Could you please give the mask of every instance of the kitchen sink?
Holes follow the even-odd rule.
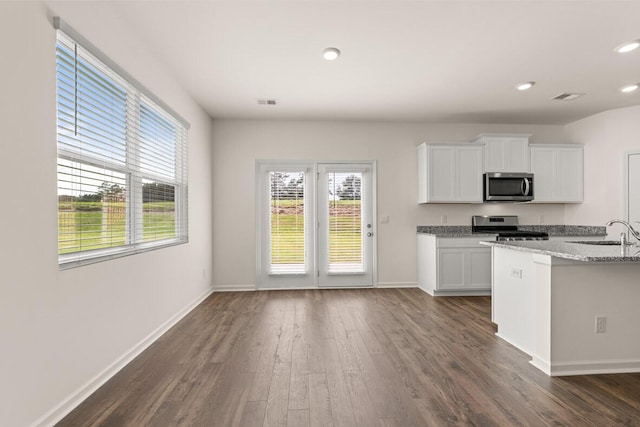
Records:
[[[566,243],[582,244],[589,245],[610,246],[620,246],[621,242],[620,241],[608,240],[603,240],[597,241],[569,241]],[[627,243],[626,245],[632,246],[634,244]]]

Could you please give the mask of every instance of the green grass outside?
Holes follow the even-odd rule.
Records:
[[[290,200],[283,200],[276,203],[272,202],[271,229],[271,264],[304,264],[304,215],[287,214],[287,209],[292,210],[302,208],[302,201]],[[331,202],[332,213],[329,222],[329,262],[334,263],[341,261],[347,263],[356,263],[362,261],[361,247],[362,243],[360,208],[360,201],[339,200],[341,201]],[[336,249],[349,247],[355,253],[349,258],[337,253]]]
[[[121,246],[125,244],[126,215],[124,202],[113,202],[108,204],[99,202],[68,202],[59,206],[58,218],[59,254]],[[150,241],[171,238],[175,237],[175,206],[174,202],[143,203],[143,241]]]

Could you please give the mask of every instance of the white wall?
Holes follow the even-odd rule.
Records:
[[[565,212],[565,219],[567,224],[575,224],[579,222],[587,222],[594,225],[603,225],[612,218],[624,218],[624,161],[625,153],[631,151],[640,151],[640,106],[607,111],[570,124],[566,126],[566,137],[573,142],[585,144],[585,194],[584,203],[575,205],[567,205]],[[620,226],[610,228],[613,235],[619,234],[624,229]]]
[[[378,224],[378,280],[380,284],[416,284],[416,225],[439,225],[441,215],[447,215],[449,225],[469,225],[473,214],[519,214],[522,224],[538,224],[541,214],[546,224],[563,224],[564,205],[417,205],[417,166],[416,147],[422,142],[461,142],[471,140],[476,134],[484,132],[529,133],[533,135],[531,142],[543,143],[565,143],[562,126],[540,126],[341,122],[313,122],[226,120],[214,120],[213,172],[214,210],[214,248],[213,285],[219,288],[228,288],[254,286],[255,277],[255,226],[254,171],[256,159],[368,160],[376,160],[378,176],[378,218],[389,216],[389,224]]]
[[[0,69],[3,91],[0,97],[0,118],[2,130],[0,175],[4,190],[0,212],[2,227],[0,285],[0,423],[7,426],[26,426],[39,420],[46,423],[56,419],[55,408],[69,398],[73,399],[82,388],[146,337],[210,290],[211,258],[211,121],[135,37],[101,2],[76,3],[0,2],[0,15],[4,19],[0,31],[0,44],[4,60]],[[189,136],[190,243],[66,271],[59,271],[57,263],[56,131],[55,72],[55,33],[50,20],[54,14],[59,15],[156,94],[192,124]]]

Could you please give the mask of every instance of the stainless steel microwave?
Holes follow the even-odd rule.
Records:
[[[493,172],[484,174],[484,201],[491,202],[525,202],[534,200],[534,176],[530,173],[503,173]]]

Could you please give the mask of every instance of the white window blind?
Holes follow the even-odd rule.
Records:
[[[58,192],[58,224],[59,260],[61,267],[70,267],[174,244],[185,243],[188,238],[187,203],[187,134],[188,124],[71,29],[63,28],[59,20],[55,20],[57,31],[56,63],[57,89]]]
[[[360,273],[365,271],[364,258],[364,251],[362,233],[362,207],[361,203],[362,187],[362,172],[328,172],[328,199],[328,225],[329,229],[328,238],[328,247],[329,251],[328,258],[328,273]]]
[[[304,204],[305,188],[305,171],[286,172],[282,171],[270,171],[269,175],[270,189],[270,250],[271,256],[269,274],[306,274],[305,245],[305,208]]]

